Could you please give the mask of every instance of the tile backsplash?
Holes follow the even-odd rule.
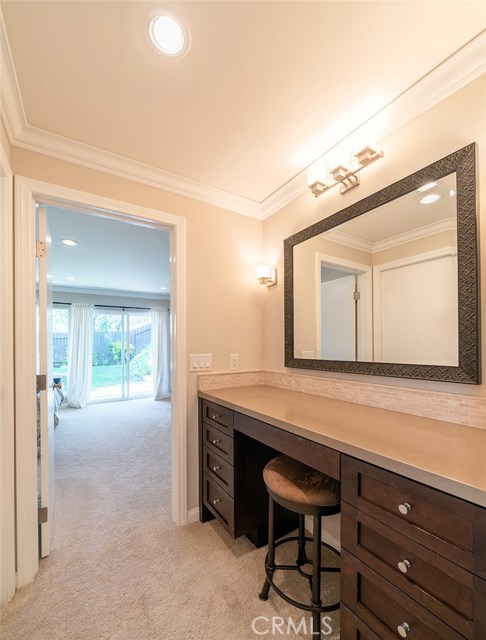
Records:
[[[486,397],[463,395],[357,382],[337,379],[269,371],[256,371],[250,372],[201,374],[198,378],[199,389],[208,391],[212,389],[262,384],[355,403],[456,423],[479,428],[486,428]]]

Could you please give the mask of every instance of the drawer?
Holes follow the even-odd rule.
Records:
[[[341,595],[343,603],[372,630],[376,633],[381,640],[395,640],[399,638],[408,638],[415,640],[463,640],[463,636],[442,621],[410,598],[386,580],[346,551],[344,549],[341,555]]]
[[[204,484],[203,491],[203,497],[204,503],[217,519],[221,521],[230,531],[233,535],[234,529],[234,500],[215,482],[204,473],[202,479]]]
[[[240,432],[268,446],[332,477],[339,481],[341,477],[340,470],[340,459],[341,455],[338,451],[312,441],[297,435],[245,415],[235,412],[235,428]]]
[[[340,611],[340,637],[344,640],[380,640],[380,638],[372,631],[345,606],[341,604]]]
[[[401,476],[347,456],[342,456],[342,499],[358,509],[372,516],[468,570],[486,579],[486,545],[480,543],[486,533],[486,509]]]
[[[202,419],[207,422],[231,434],[233,433],[233,416],[234,412],[230,409],[206,400],[202,400]]]
[[[203,444],[226,460],[233,464],[233,438],[227,433],[225,433],[204,422],[203,421],[202,428]]]
[[[342,507],[341,541],[344,548],[365,563],[467,638],[473,638],[473,619],[477,628],[486,628],[486,606],[481,606],[481,602],[486,603],[486,582],[455,564],[404,536],[400,533],[366,514],[357,510],[343,502]]]
[[[229,495],[234,496],[234,467],[226,460],[221,457],[205,446],[203,449],[203,471],[210,477],[221,485]]]

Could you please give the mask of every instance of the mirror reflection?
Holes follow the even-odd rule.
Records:
[[[294,358],[326,360],[457,366],[459,362],[458,331],[457,233],[456,174],[452,173],[431,183],[425,183],[417,189],[293,247]]]

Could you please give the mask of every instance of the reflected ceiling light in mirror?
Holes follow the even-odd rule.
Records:
[[[276,269],[271,267],[269,264],[262,264],[257,267],[256,272],[256,276],[259,283],[267,286],[271,286],[276,284],[276,280],[277,278],[276,273]]]
[[[453,189],[452,188],[449,192],[450,199],[451,198],[452,198],[456,196],[456,191]]]
[[[420,204],[424,204],[425,205],[434,203],[438,201],[441,197],[439,194],[429,194],[420,199]]]
[[[62,239],[61,242],[63,244],[71,247],[76,246],[79,244],[78,241],[77,241],[73,239]]]
[[[423,185],[417,189],[417,191],[422,192],[426,191],[437,186],[437,182],[433,181],[432,181]]]

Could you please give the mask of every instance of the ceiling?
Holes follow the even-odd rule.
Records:
[[[130,160],[130,173],[154,176],[165,187],[224,205],[233,199],[235,211],[259,213],[259,206],[281,191],[315,159],[371,116],[397,98],[486,28],[486,3],[462,1],[422,2],[407,1],[355,2],[345,1],[187,1],[163,2],[114,0],[57,2],[4,0],[0,4],[3,14],[3,36],[8,42],[10,84],[19,95],[2,98],[4,105],[15,105],[16,114],[6,126],[15,143],[28,148],[43,147],[62,157],[96,158],[99,165]],[[150,18],[165,6],[182,20],[191,33],[191,50],[183,58],[168,58],[155,51],[145,33]]]
[[[51,206],[47,206],[47,213],[50,235],[52,244],[50,273],[55,290],[76,289],[88,289],[93,292],[113,292],[129,294],[137,296],[144,294],[149,297],[168,298],[170,293],[169,246],[169,233],[152,227],[129,223]],[[63,245],[62,239],[76,240],[79,244],[75,247]]]
[[[379,249],[380,243],[388,242],[388,246],[408,241],[447,229],[456,229],[457,223],[456,173],[454,172],[438,180],[433,187],[424,191],[415,190],[367,212],[323,234],[325,238],[338,238],[342,242],[354,242],[356,247],[360,243],[363,250],[373,251]],[[421,204],[420,199],[431,194],[435,194],[441,197],[436,201],[429,204]]]

